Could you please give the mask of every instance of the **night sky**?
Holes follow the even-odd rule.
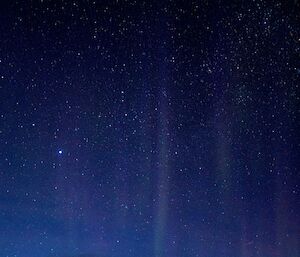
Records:
[[[38,0],[3,1],[0,6],[0,257],[300,257],[300,158],[299,154],[300,16],[300,2],[296,0],[274,1],[249,0],[239,1],[161,0],[157,1],[133,0]]]

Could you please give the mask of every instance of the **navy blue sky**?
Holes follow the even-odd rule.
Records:
[[[210,257],[295,257],[300,255],[299,229],[299,135],[298,131],[299,117],[300,22],[298,1],[168,1],[122,1],[59,0],[27,1],[1,1],[0,17],[0,257]]]

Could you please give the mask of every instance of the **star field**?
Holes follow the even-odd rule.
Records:
[[[0,2],[0,257],[300,257],[299,103],[300,53],[300,2],[295,0],[277,1],[226,1],[166,0],[156,1],[112,0],[108,1],[74,0],[20,0]]]

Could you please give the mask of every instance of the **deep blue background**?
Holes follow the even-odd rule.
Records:
[[[0,17],[0,257],[243,257],[300,257],[299,144],[300,10],[299,1],[130,1],[51,0],[35,1],[1,1]]]

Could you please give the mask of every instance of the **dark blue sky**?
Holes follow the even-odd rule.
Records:
[[[30,1],[1,1],[0,17],[0,257],[300,257],[299,144],[300,11],[299,1],[196,1],[192,0],[154,1],[111,0],[107,1],[73,0],[56,0]]]

